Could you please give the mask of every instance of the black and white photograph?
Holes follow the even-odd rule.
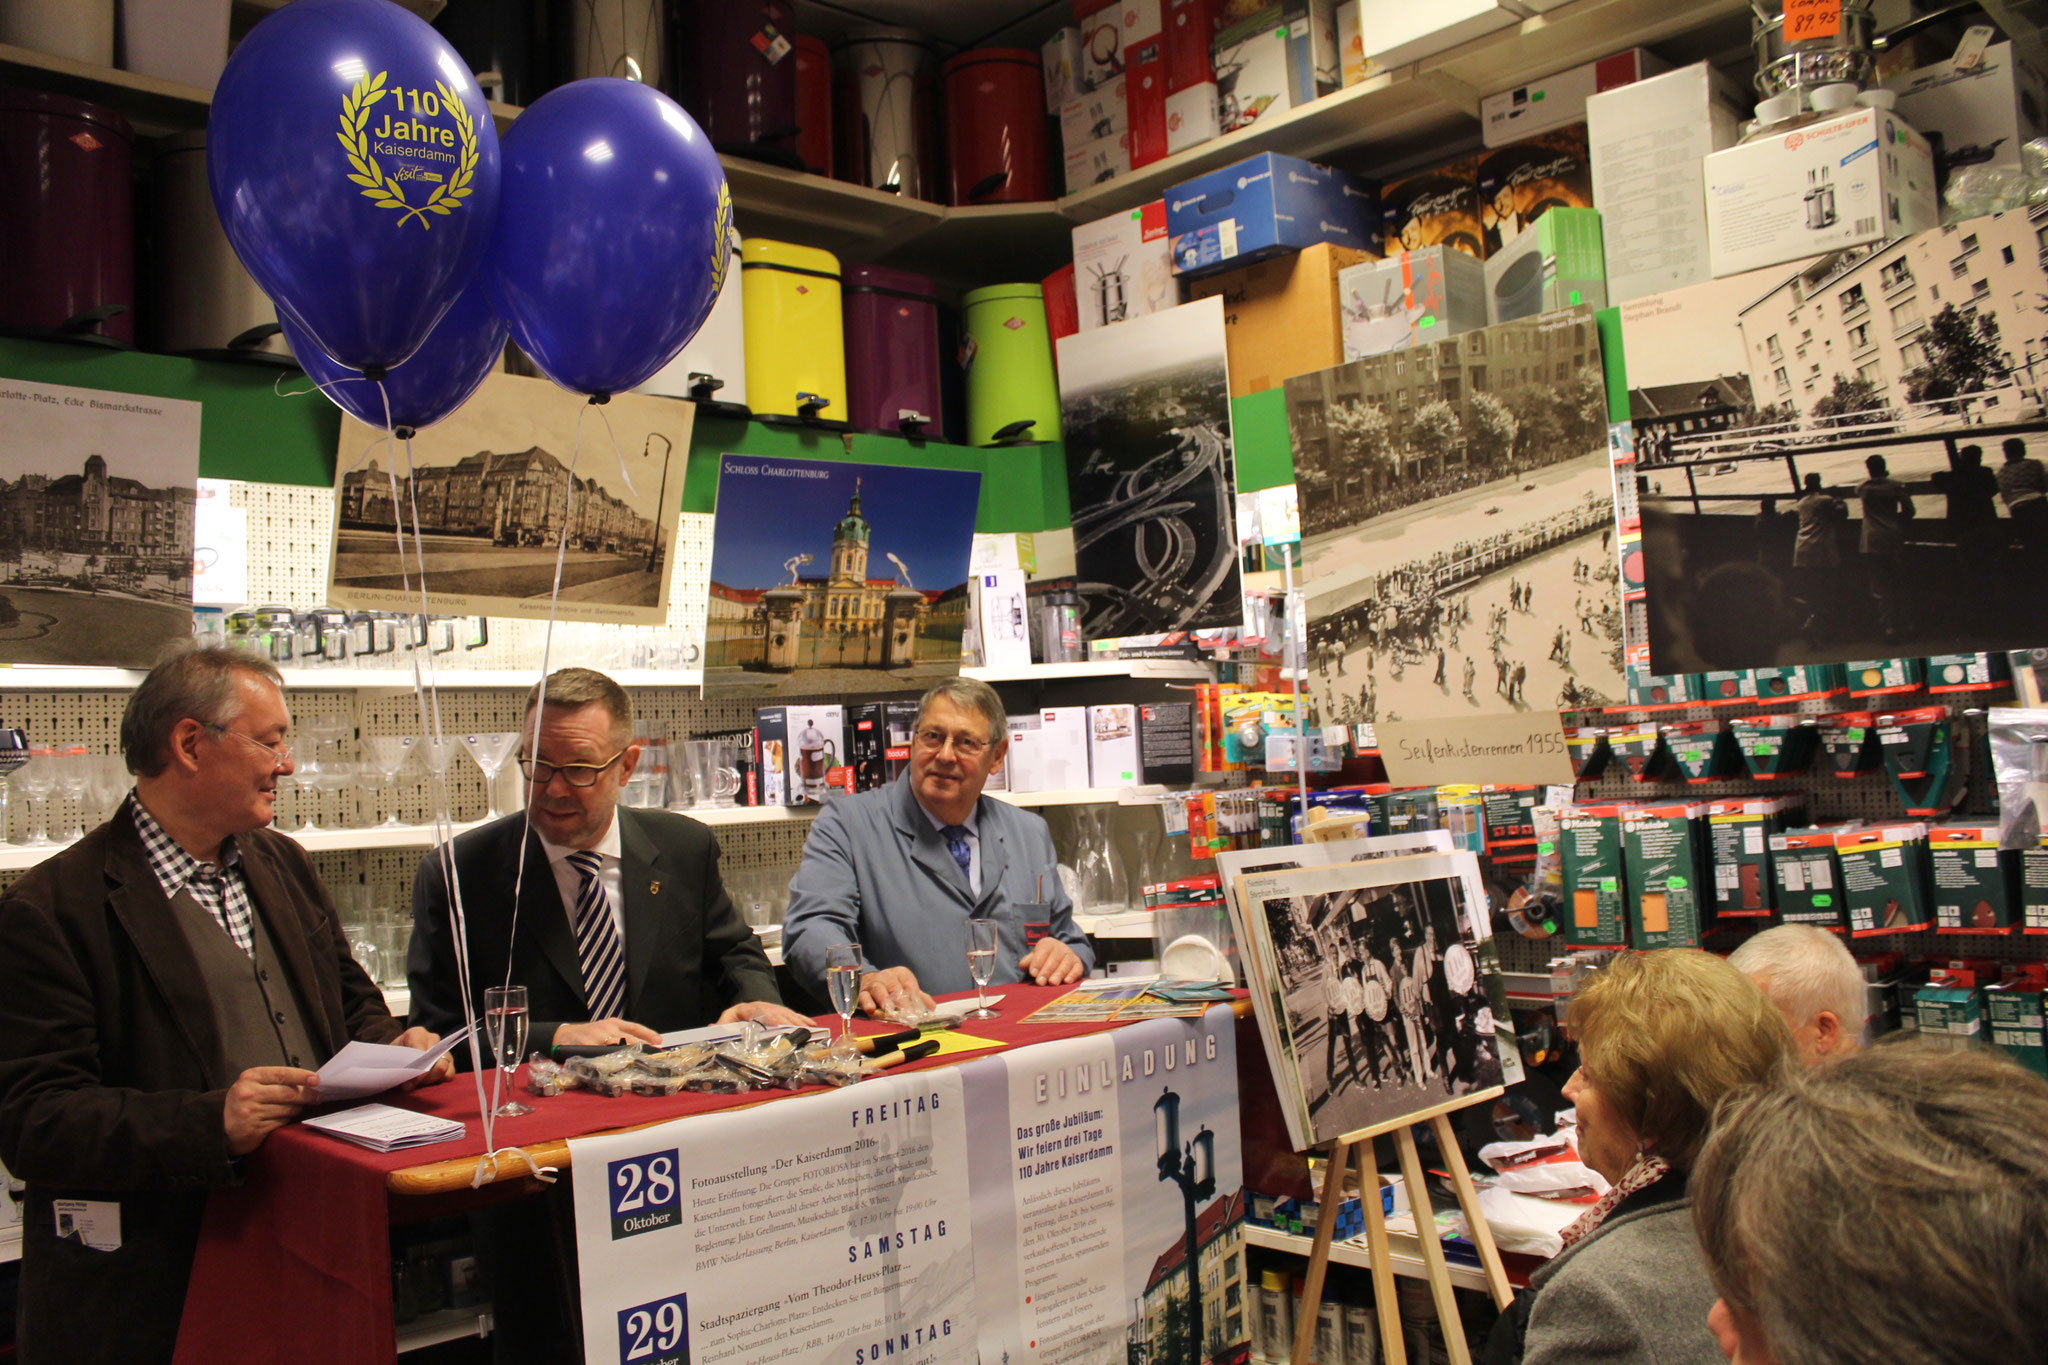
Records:
[[[1604,705],[1620,699],[1623,678],[1605,392],[1599,339],[1590,308],[1576,308],[1475,331],[1287,379],[1284,390],[1299,493],[1309,640],[1310,693],[1323,724],[1352,724]]]
[[[196,402],[9,379],[0,385],[0,663],[149,668],[167,646],[191,636],[196,494],[202,405]]]
[[[329,601],[354,609],[419,610],[420,568],[412,530],[417,524],[429,610],[442,613],[660,626],[666,623],[694,404],[623,393],[596,410],[547,381],[495,373],[455,415],[412,438],[408,469],[404,446],[385,443],[382,433],[348,418],[341,425]],[[403,558],[394,527],[406,527]]]
[[[940,678],[958,673],[969,600],[967,577],[982,480],[979,472],[840,461],[815,461],[723,453],[720,466],[710,574],[704,681],[704,696],[801,696],[828,692],[920,690]]]
[[[1634,301],[1620,311],[1638,453],[1634,484],[1642,522],[1650,665],[1659,674],[2024,647],[2048,636],[2048,602],[2012,588],[2036,578],[2048,546],[2048,420],[2041,397],[2048,361],[2048,286],[2034,220],[2016,211]]]
[[[1234,528],[1234,477],[1222,299],[1215,297],[1060,339],[1058,345],[1061,406],[1083,631],[1089,640],[1238,626],[1244,617]]]
[[[1262,971],[1252,993],[1254,1009],[1272,1016],[1267,1048],[1295,1149],[1417,1118],[1505,1083],[1502,1037],[1497,1027],[1500,970],[1481,927],[1485,914],[1472,855],[1437,853],[1251,872],[1235,878]]]

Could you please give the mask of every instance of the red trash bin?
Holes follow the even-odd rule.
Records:
[[[797,152],[807,171],[829,177],[833,170],[832,71],[830,52],[823,40],[809,35],[798,35],[795,40]]]
[[[1046,200],[1052,197],[1042,64],[1037,53],[1019,49],[987,48],[958,54],[944,64],[950,204],[963,205]]]
[[[7,206],[0,214],[0,327],[56,330],[93,309],[118,305],[130,310],[87,330],[130,344],[134,338],[134,299],[132,129],[123,117],[99,105],[40,91],[0,87],[0,198]]]

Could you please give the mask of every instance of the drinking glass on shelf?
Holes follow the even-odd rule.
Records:
[[[25,847],[46,847],[53,843],[47,831],[48,821],[47,803],[56,781],[54,752],[48,748],[31,748],[27,762],[14,773],[11,782],[20,788],[28,802],[28,830],[22,842]]]
[[[447,775],[460,746],[457,740],[443,739],[422,739],[418,746],[422,764],[429,775],[428,789],[429,802],[426,823],[433,824],[439,816],[445,815],[452,820],[453,816],[452,804],[447,786]]]
[[[65,749],[58,757],[56,768],[57,785],[65,801],[64,831],[57,841],[68,844],[83,838],[85,833],[85,802],[91,785],[93,759],[82,745]]]
[[[519,731],[472,734],[462,735],[462,743],[483,773],[488,805],[487,819],[497,819],[506,813],[501,807],[498,792],[498,776],[521,738]]]
[[[500,1074],[499,1084],[509,1089],[512,1083],[512,1074],[525,1052],[529,1025],[529,1011],[526,987],[522,986],[488,987],[485,994],[487,1037]],[[531,1108],[508,1096],[493,1112],[494,1117],[513,1117],[533,1112]]]
[[[977,1008],[964,1014],[962,1018],[983,1020],[1001,1018],[1000,1012],[988,1006],[985,996],[985,988],[994,973],[998,940],[998,924],[994,919],[974,918],[967,922],[967,956],[970,974],[977,987]]]
[[[827,954],[827,984],[833,1007],[842,1019],[841,1043],[850,1043],[852,1039],[851,1020],[859,998],[863,961],[862,949],[856,941],[828,946]]]
[[[322,827],[319,822],[319,797],[316,779],[325,766],[310,756],[297,762],[293,772],[281,775],[280,782],[289,784],[293,793],[293,808],[300,822],[290,832],[294,834],[317,833]]]
[[[418,741],[416,736],[374,736],[363,739],[364,750],[382,775],[390,806],[389,814],[381,825],[386,828],[399,828],[406,824],[398,815],[396,778]]]
[[[327,763],[313,773],[312,784],[316,794],[316,804],[324,804],[324,797],[331,794],[335,797],[335,814],[333,822],[326,828],[343,829],[351,827],[354,823],[349,814],[346,793],[356,779],[355,765],[336,761]]]
[[[97,814],[96,823],[111,819],[125,796],[131,779],[120,756],[99,756],[93,762],[91,792]]]

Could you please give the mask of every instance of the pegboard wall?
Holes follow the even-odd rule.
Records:
[[[229,506],[249,512],[249,605],[280,604],[304,612],[327,604],[327,589],[336,508],[332,489],[233,481],[229,486]],[[671,569],[666,625],[635,627],[575,622],[556,622],[549,651],[552,667],[572,664],[611,669],[694,666],[704,635],[711,555],[712,516],[687,513],[681,515]],[[539,670],[548,635],[547,622],[492,616],[486,645],[435,657],[435,669]]]

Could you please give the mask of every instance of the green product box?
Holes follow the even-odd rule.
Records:
[[[1489,255],[1484,268],[1490,326],[1582,305],[1598,310],[1607,306],[1602,220],[1597,208],[1551,208],[1512,241]]]
[[[1627,885],[1631,942],[1639,949],[1698,947],[1705,926],[1710,880],[1705,874],[1705,804],[1690,803],[1637,807],[1623,821],[1624,878]]]
[[[1775,906],[1771,840],[1791,824],[1801,822],[1794,811],[1800,802],[1792,797],[1730,799],[1711,802],[1705,808],[1708,837],[1708,863],[1712,870],[1711,908],[1715,918],[1770,918]]]
[[[1926,674],[1925,659],[1915,657],[1852,660],[1843,666],[1847,675],[1849,695],[1855,697],[1900,695],[1917,690],[1924,684]]]
[[[1756,679],[1751,669],[1709,671],[1700,675],[1706,703],[1712,705],[1725,704],[1746,700],[1754,700],[1758,695]]]
[[[1446,786],[1438,789],[1436,807],[1437,827],[1451,834],[1453,848],[1476,853],[1485,853],[1485,829],[1482,795],[1478,789],[1470,786]]]
[[[1575,778],[1581,781],[1591,781],[1600,778],[1613,754],[1605,731],[1597,727],[1578,728],[1567,728],[1566,740]]]
[[[1534,809],[1541,796],[1541,790],[1534,786],[1488,786],[1481,793],[1486,848],[1490,850],[1535,844]]]
[[[1804,771],[1810,766],[1819,741],[1819,731],[1811,718],[1795,714],[1743,716],[1731,721],[1731,729],[1750,777],[1769,780]]]
[[[1408,833],[1440,829],[1438,794],[1435,788],[1394,789],[1386,795],[1387,829],[1393,833]]]
[[[1936,655],[1926,657],[1926,689],[1934,695],[1998,691],[2009,685],[2011,680],[2010,662],[2003,652]]]
[[[1565,940],[1567,947],[1626,947],[1628,943],[1625,911],[1621,808],[1614,806],[1576,808],[1559,816],[1558,840],[1566,915]]]
[[[1694,784],[1741,776],[1745,773],[1742,752],[1727,723],[1719,719],[1710,721],[1693,721],[1668,724],[1663,727],[1667,754],[1688,783]]]
[[[1915,932],[1932,927],[1934,920],[1926,825],[1917,822],[1885,826],[1856,826],[1837,833],[1844,901],[1851,935],[1856,937]]]
[[[1836,826],[1789,829],[1768,839],[1772,860],[1772,879],[1778,922],[1810,924],[1837,931],[1847,928],[1841,892],[1841,873],[1835,844]]]
[[[1932,826],[1929,831],[1929,862],[1937,931],[1945,934],[2010,933],[2019,919],[2019,859],[2016,851],[2000,849],[1998,823],[1992,821],[1980,823],[1954,823]]]
[[[1751,670],[1757,698],[1766,701],[1786,701],[1822,698],[1842,692],[1847,688],[1846,670],[1841,664],[1803,664],[1761,667]]]
[[[1625,667],[1625,684],[1628,701],[1631,706],[1644,709],[1698,705],[1703,701],[1704,684],[1701,674],[1658,675],[1650,672],[1647,665],[1630,662]]]
[[[1937,985],[1919,987],[1914,997],[1918,1031],[1924,1036],[1932,1035],[1961,1039],[1975,1038],[1983,1032],[1982,996],[1975,988]]]
[[[2048,1018],[2044,1018],[2043,992],[1997,986],[1987,989],[1984,994],[1993,1044],[2009,1053],[2019,1063],[2037,1075],[2048,1078]]]
[[[2048,934],[2048,844],[2020,850],[2019,896],[2025,934],[2031,935]]]
[[[1644,724],[1610,729],[1608,737],[1613,757],[1623,764],[1632,780],[1640,782],[1653,782],[1663,777],[1671,762],[1662,731],[1656,725]]]

